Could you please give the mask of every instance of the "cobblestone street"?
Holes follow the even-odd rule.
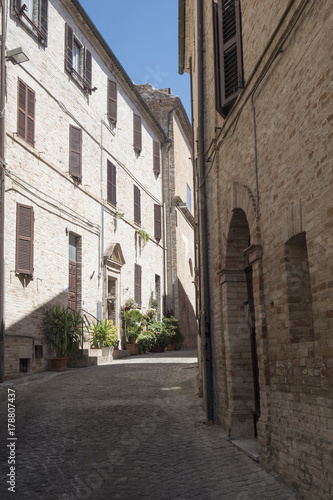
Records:
[[[111,365],[81,369],[73,369],[60,373],[45,372],[0,385],[1,407],[1,482],[0,499],[15,498],[20,500],[85,499],[117,499],[130,500],[215,499],[238,500],[261,499],[288,500],[296,499],[295,495],[275,477],[262,469],[260,465],[236,448],[218,426],[205,426],[201,400],[197,394],[197,366],[195,350],[132,357],[128,359],[114,361]],[[10,450],[7,446],[7,400],[8,388],[15,390],[16,411],[15,472],[16,483],[15,494],[8,491],[7,475],[9,471],[8,458]]]

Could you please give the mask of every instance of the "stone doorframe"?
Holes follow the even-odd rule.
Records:
[[[122,267],[125,263],[120,243],[111,243],[104,253],[105,271],[105,278],[104,282],[105,290],[105,302],[104,306],[105,316],[106,318],[108,315],[108,301],[113,301],[115,310],[115,323],[119,328],[119,334],[120,336],[121,316],[120,312],[121,310],[121,271]],[[108,297],[108,286],[109,278],[115,280],[115,295]]]
[[[249,362],[245,359],[251,359],[251,348],[249,338],[249,327],[246,314],[247,289],[245,268],[251,265],[253,280],[253,294],[255,313],[256,336],[259,376],[261,415],[257,425],[259,450],[267,445],[268,437],[268,403],[267,399],[269,386],[268,373],[268,363],[263,280],[261,235],[259,221],[256,217],[256,210],[255,199],[249,187],[235,182],[231,191],[231,207],[227,224],[228,232],[225,239],[227,243],[222,262],[222,268],[219,272],[222,290],[223,340],[225,351],[226,403],[225,423],[227,431],[231,439],[249,438],[254,437],[253,409],[253,380]],[[248,235],[248,241],[244,240]]]

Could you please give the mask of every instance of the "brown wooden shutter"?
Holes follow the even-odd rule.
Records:
[[[70,150],[69,171],[70,175],[78,179],[82,179],[82,130],[74,126],[70,125]]]
[[[33,273],[33,242],[34,216],[33,207],[21,204],[17,204],[17,223],[16,246],[16,272],[21,274],[32,275]]]
[[[223,114],[222,107],[222,101],[221,97],[222,93],[221,82],[221,69],[220,65],[221,61],[220,54],[220,45],[221,29],[220,27],[222,22],[220,18],[219,12],[219,8],[218,4],[213,1],[213,27],[214,49],[214,65],[215,75],[214,73],[215,81],[215,102],[217,111]]]
[[[141,196],[140,189],[136,186],[134,184],[134,222],[138,224],[139,225],[141,225]]]
[[[45,46],[47,43],[48,23],[48,0],[40,0],[40,10],[41,28],[41,32],[43,33],[44,39],[43,39]]]
[[[85,53],[84,62],[85,60],[84,67],[84,79],[90,90],[92,86],[92,57],[90,52],[86,47],[85,49]]]
[[[116,122],[117,118],[117,83],[114,81],[108,80],[108,106],[107,113],[108,117],[112,122]]]
[[[113,164],[108,160],[107,161],[107,201],[115,207],[116,207],[116,166]]]
[[[27,129],[27,135],[26,140],[32,145],[34,145],[34,141],[35,137],[34,138],[35,122],[35,94],[32,90],[28,88],[27,91],[27,126],[26,131]]]
[[[241,23],[240,0],[218,0],[218,13],[215,12],[214,23],[215,35],[214,33],[215,51],[215,65],[216,71],[219,71],[219,78],[216,79],[215,83],[217,94],[216,103],[219,111],[224,118],[243,87],[243,71],[242,48]]]
[[[19,10],[21,7],[21,0],[12,0],[12,6],[14,10],[19,11]]]
[[[135,284],[134,282],[135,287],[134,300],[138,307],[141,307],[142,298],[142,294],[141,291],[142,287],[141,282],[142,284],[142,269],[140,265],[136,264],[135,263],[135,268],[134,272],[135,278]]]
[[[153,141],[153,169],[156,174],[159,174],[160,172],[160,146],[159,142],[155,141]]]
[[[27,90],[27,86],[20,80],[18,80],[18,135],[24,139],[26,138],[26,114]]]
[[[162,235],[162,222],[161,215],[162,213],[161,208],[162,208],[160,205],[156,204],[154,204],[154,228],[155,238],[159,240],[161,239]]]
[[[71,27],[66,23],[65,28],[65,69],[70,72],[72,72],[73,64],[73,31]]]
[[[29,88],[26,84],[19,79],[18,82],[18,135],[24,139],[34,147],[35,131],[35,92]]]
[[[141,117],[135,114],[134,115],[134,148],[137,152],[141,152],[142,148],[142,141],[141,122]]]

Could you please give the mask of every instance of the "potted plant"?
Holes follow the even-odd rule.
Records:
[[[156,340],[155,334],[152,331],[146,330],[144,331],[138,335],[137,339],[138,349],[139,354],[143,354],[148,353],[155,344]]]
[[[91,336],[90,342],[92,348],[98,348],[102,349],[102,356],[112,356],[113,352],[115,346],[118,346],[118,327],[114,325],[112,320],[105,319],[100,322],[98,321],[92,324],[90,328]]]
[[[71,310],[67,307],[63,307],[56,305],[45,311],[43,321],[43,329],[47,341],[53,349],[55,354],[55,358],[50,358],[50,369],[59,371],[67,368],[67,357],[76,352],[80,344],[82,320],[80,311]]]
[[[170,336],[163,322],[154,320],[150,322],[147,326],[147,331],[152,332],[154,337],[154,341],[151,347],[151,352],[162,352],[166,349],[170,342]]]
[[[129,309],[131,310],[126,310],[124,314],[125,332],[126,341],[125,344],[126,349],[130,351],[132,355],[133,354],[138,354],[138,346],[136,343],[137,338],[142,331],[144,326],[144,318],[140,311],[136,309]]]
[[[167,332],[168,332],[170,339],[170,346],[168,346],[168,349],[171,350],[173,349],[180,350],[184,341],[184,337],[181,332],[179,321],[171,315],[162,319],[163,323]]]

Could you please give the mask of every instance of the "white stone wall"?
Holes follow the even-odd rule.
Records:
[[[27,336],[34,343],[45,343],[39,326],[44,306],[56,299],[67,304],[68,270],[68,235],[70,231],[82,238],[82,308],[97,316],[97,303],[102,301],[103,289],[101,258],[106,248],[112,243],[120,243],[125,261],[122,270],[119,303],[123,304],[126,299],[134,297],[134,263],[142,265],[142,307],[147,308],[151,292],[155,290],[155,274],[160,276],[163,291],[163,247],[154,240],[154,203],[162,204],[162,175],[156,178],[153,172],[153,140],[163,142],[163,134],[146,112],[139,101],[80,18],[67,1],[49,2],[48,29],[48,44],[45,49],[36,40],[9,11],[8,22],[7,45],[9,49],[22,46],[30,61],[18,66],[7,61],[7,86],[5,158],[7,162],[5,220],[5,307],[7,336],[5,356],[5,377],[17,376],[20,356],[19,346]],[[23,203],[34,207],[34,278],[25,280],[15,274],[16,236],[16,203]],[[85,94],[64,69],[65,25],[68,21],[78,38],[92,53],[92,86],[98,89],[90,95]],[[17,136],[17,91],[18,77],[36,93],[35,122],[35,148]],[[82,183],[77,183],[69,174],[69,125],[74,125],[82,129]],[[102,233],[101,199],[105,200],[107,191],[107,158],[117,166],[117,211],[125,213],[125,217],[115,220],[114,209],[105,202],[104,223],[104,239]],[[141,188],[141,226],[152,237],[143,250],[136,244],[133,201],[133,184]],[[118,117],[116,125],[107,124],[107,78],[118,80]],[[142,152],[138,157],[133,148],[133,111],[142,117]],[[32,351],[30,371],[45,369],[46,361],[34,360]]]

